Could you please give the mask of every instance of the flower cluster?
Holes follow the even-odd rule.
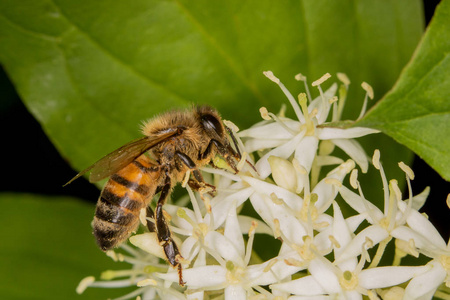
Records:
[[[355,138],[378,132],[370,128],[351,127],[352,122],[340,120],[350,82],[344,74],[337,73],[341,85],[334,83],[324,92],[321,87],[329,73],[311,84],[318,89],[319,96],[313,100],[305,77],[299,74],[296,79],[304,82],[306,93],[301,93],[296,100],[272,72],[264,72],[266,76],[280,87],[292,106],[296,119],[286,118],[284,107],[278,115],[260,108],[263,121],[241,132],[230,122],[226,123],[236,134],[238,143],[244,151],[238,175],[223,169],[203,168],[204,176],[218,189],[215,196],[195,194],[187,185],[188,196],[164,207],[170,219],[170,226],[183,258],[183,277],[185,288],[178,285],[178,272],[164,262],[165,256],[154,232],[139,233],[130,238],[131,245],[121,245],[121,251],[107,252],[115,260],[130,263],[131,269],[103,272],[99,281],[92,277],[87,277],[80,282],[76,292],[81,293],[88,287],[114,287],[137,286],[134,291],[118,299],[273,299],[362,299],[364,295],[372,299],[431,299],[435,294],[450,298],[445,286],[450,287],[450,243],[446,243],[425,216],[418,212],[429,193],[428,188],[417,196],[412,195],[410,182],[414,177],[413,171],[403,163],[398,164],[406,175],[409,195],[404,201],[396,180],[387,180],[380,159],[380,152],[376,150],[371,161],[380,174],[384,193],[384,206],[380,209],[363,194],[363,188],[358,181],[358,170],[367,173],[369,165],[367,155]],[[260,235],[271,235],[273,243],[262,247],[275,249],[273,256],[264,260],[258,255],[262,249],[253,246]],[[426,265],[404,266],[399,263],[406,254],[417,258],[420,254],[429,258]],[[379,266],[389,243],[395,244],[394,262],[389,266]],[[373,98],[373,91],[368,84],[362,83],[366,95],[359,118],[364,115],[368,98]],[[333,154],[337,146],[348,156],[346,161]],[[354,213],[344,217],[343,203],[352,208]],[[246,215],[241,212],[244,206],[252,208],[253,214]],[[346,187],[342,182],[348,177],[352,188]],[[218,156],[216,164],[226,166]],[[324,175],[324,168],[332,169]]]

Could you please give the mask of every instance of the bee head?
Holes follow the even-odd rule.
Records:
[[[214,109],[208,106],[203,106],[198,109],[198,112],[199,118],[203,127],[207,133],[211,134],[213,132],[222,138],[225,136],[225,130],[220,117],[217,111]]]

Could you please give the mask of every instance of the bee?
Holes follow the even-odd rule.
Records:
[[[153,217],[155,223],[147,222],[149,230],[156,231],[159,242],[163,249],[168,261],[173,267],[178,269],[180,285],[184,285],[182,278],[181,254],[172,236],[163,212],[163,206],[170,194],[174,186],[185,178],[187,171],[191,174],[187,182],[192,189],[199,191],[206,190],[215,191],[215,187],[206,183],[199,169],[208,164],[214,165],[213,159],[217,154],[223,157],[234,172],[238,172],[236,162],[242,158],[235,138],[230,129],[224,125],[218,111],[208,106],[196,106],[189,110],[179,111],[170,111],[144,123],[142,129],[144,136],[128,143],[105,156],[98,161],[75,176],[66,185],[90,171],[89,181],[94,182],[110,177],[103,189],[97,203],[93,224],[93,232],[99,247],[104,251],[115,248],[128,239],[132,232],[136,230],[139,225],[139,215],[142,209],[146,209],[147,217]],[[149,206],[150,201],[157,193],[161,193],[154,212]],[[231,146],[228,134],[235,147]]]

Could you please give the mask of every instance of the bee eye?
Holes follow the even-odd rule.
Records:
[[[220,122],[217,118],[213,116],[208,114],[205,114],[201,116],[202,123],[206,130],[214,130],[219,136],[223,136],[224,133],[223,128]]]

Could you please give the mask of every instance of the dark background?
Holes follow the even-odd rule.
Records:
[[[0,182],[0,191],[34,193],[48,195],[66,195],[78,197],[88,202],[95,203],[99,194],[99,190],[82,177],[64,188],[61,186],[76,174],[76,173],[59,154],[42,130],[40,125],[28,111],[18,96],[13,86],[2,68],[0,68],[0,126],[3,143],[0,148],[0,153],[2,158],[2,178]],[[420,158],[415,157],[413,167],[416,177],[412,184],[414,194],[418,194],[427,186],[431,186],[431,192],[425,205],[422,210],[438,228],[447,241],[450,234],[449,220],[450,216],[450,210],[447,206],[445,200],[450,191],[450,183],[444,180]],[[424,4],[426,24],[428,24],[434,12],[435,6],[440,2],[436,0],[423,0]]]

